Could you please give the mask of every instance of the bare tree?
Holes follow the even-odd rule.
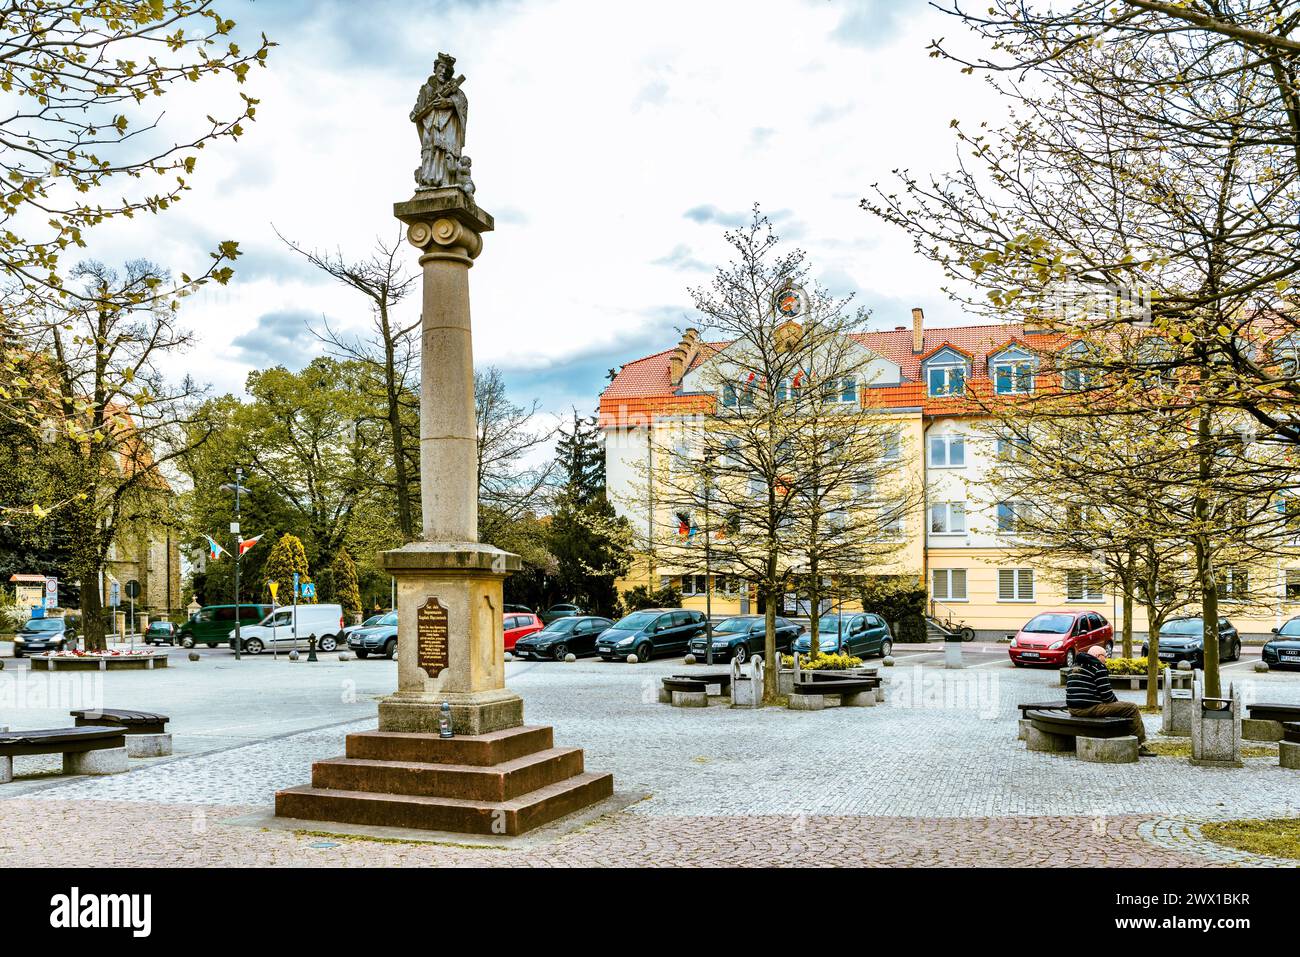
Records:
[[[372,326],[365,336],[351,336],[331,327],[327,318],[322,317],[322,329],[312,331],[336,358],[357,361],[373,374],[363,386],[370,398],[377,400],[385,412],[384,423],[392,452],[393,470],[392,489],[396,498],[399,527],[405,542],[418,537],[414,515],[413,492],[418,470],[418,432],[412,432],[412,416],[418,416],[419,318],[403,323],[394,316],[394,310],[411,291],[416,277],[407,274],[397,255],[403,249],[401,234],[391,244],[380,240],[369,259],[349,261],[339,249],[332,253],[306,250],[277,232],[283,242],[318,269],[369,299]]]
[[[536,401],[526,408],[509,400],[504,380],[497,368],[490,366],[483,370],[476,370],[474,385],[478,434],[477,457],[480,516],[480,534],[484,541],[494,542],[506,533],[511,524],[549,504],[555,461],[543,452],[557,431],[555,426],[547,427],[539,423],[540,404]]]

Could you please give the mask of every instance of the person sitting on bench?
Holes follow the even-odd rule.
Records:
[[[1139,755],[1152,756],[1153,752],[1145,746],[1145,731],[1138,705],[1119,701],[1115,696],[1105,664],[1108,652],[1102,645],[1091,647],[1076,657],[1074,670],[1068,675],[1066,689],[1067,708],[1072,716],[1092,718],[1109,717],[1123,717],[1128,719],[1139,744]]]

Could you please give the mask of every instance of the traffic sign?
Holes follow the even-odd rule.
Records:
[[[109,606],[116,607],[120,605],[120,584],[115,580],[110,583],[110,595]]]
[[[273,602],[276,601],[278,589],[278,582],[274,581],[270,581],[268,586]]]
[[[315,583],[308,582],[301,585],[301,597],[308,598],[315,598],[316,594],[316,588]]]
[[[138,581],[133,579],[127,582],[125,586],[125,591],[128,597],[134,600],[140,596],[140,586]]]

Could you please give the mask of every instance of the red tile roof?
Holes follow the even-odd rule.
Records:
[[[971,410],[958,398],[936,399],[926,396],[920,380],[921,361],[947,344],[972,359],[971,379],[987,378],[987,359],[1013,342],[1037,350],[1057,350],[1070,340],[1052,333],[1026,333],[1023,323],[978,325],[925,330],[920,354],[912,352],[912,327],[853,334],[853,338],[875,353],[901,366],[901,385],[865,389],[867,404],[879,407],[923,407],[927,413],[958,413]],[[671,382],[670,363],[674,348],[626,363],[602,394],[600,408],[602,424],[627,423],[630,416],[674,415],[701,410],[712,404],[712,397],[678,395]],[[691,368],[728,346],[729,342],[701,342]]]

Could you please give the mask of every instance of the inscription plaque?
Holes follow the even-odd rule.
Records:
[[[448,636],[448,612],[437,597],[430,596],[416,612],[417,664],[432,678],[437,678],[449,665]]]

